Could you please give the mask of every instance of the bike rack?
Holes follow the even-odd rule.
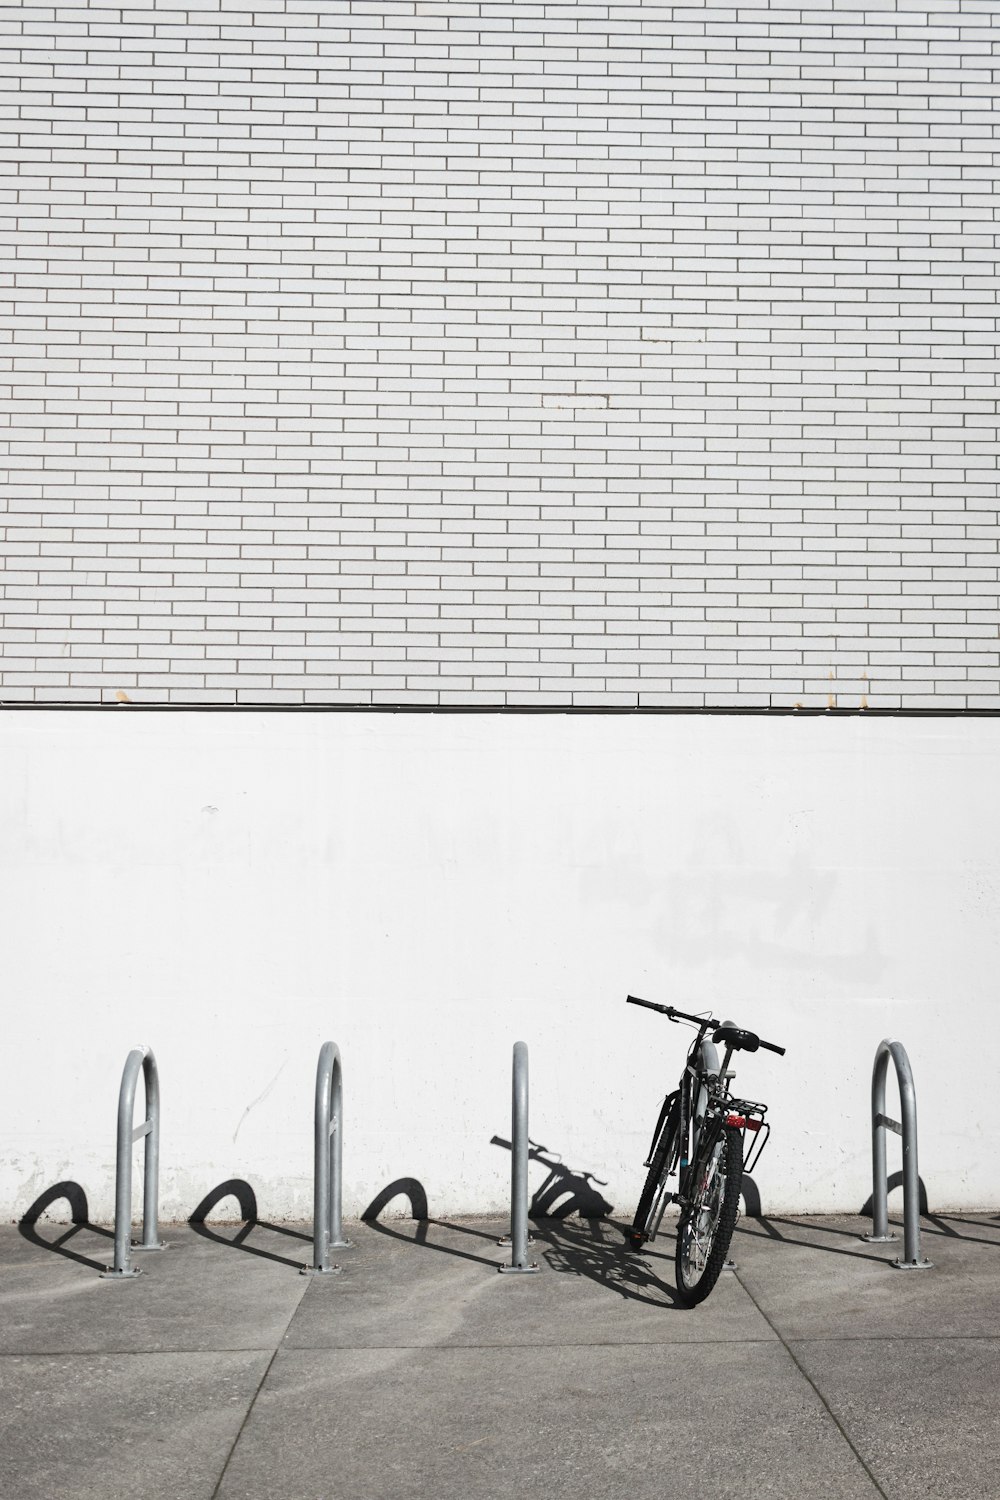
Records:
[[[123,1071],[119,1096],[117,1130],[114,1252],[113,1266],[100,1274],[104,1279],[122,1279],[138,1276],[142,1272],[131,1265],[131,1251],[158,1251],[166,1248],[158,1233],[159,1099],[158,1073],[154,1056],[149,1047],[140,1045],[130,1051]],[[143,1234],[141,1244],[133,1243],[131,1237],[132,1198],[132,1149],[135,1142],[144,1136]],[[142,1126],[133,1126],[136,1088],[140,1069],[144,1075],[146,1118]]]
[[[512,1068],[511,1197],[511,1263],[499,1265],[498,1270],[503,1273],[533,1273],[539,1270],[538,1263],[528,1263],[528,1171],[529,1149],[528,1116],[528,1048],[522,1040],[514,1043]]]
[[[894,1241],[898,1237],[889,1231],[885,1133],[887,1129],[902,1136],[904,1207],[904,1259],[891,1262],[894,1269],[915,1270],[931,1268],[932,1262],[920,1255],[919,1190],[917,1143],[916,1098],[911,1066],[906,1051],[900,1042],[883,1038],[876,1051],[871,1090],[873,1179],[872,1207],[873,1227],[862,1239],[872,1243],[882,1243]],[[902,1124],[885,1115],[886,1079],[890,1056],[894,1064],[900,1093]]]
[[[341,1206],[342,1202],[342,1158],[343,1130],[342,1068],[339,1048],[330,1040],[321,1046],[317,1065],[314,1122],[314,1183],[313,1264],[301,1268],[301,1274],[337,1274],[341,1268],[330,1261],[330,1248],[348,1248],[351,1242],[343,1238]]]

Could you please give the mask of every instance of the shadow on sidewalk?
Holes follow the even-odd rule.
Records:
[[[571,1168],[566,1165],[559,1154],[542,1145],[529,1140],[529,1162],[537,1161],[548,1169],[548,1175],[534,1192],[529,1207],[529,1215],[563,1219],[575,1214],[588,1219],[600,1219],[611,1215],[614,1207],[597,1191],[597,1187],[608,1184],[591,1173]],[[491,1138],[491,1143],[509,1151],[513,1148],[510,1141],[496,1135]]]
[[[74,1181],[60,1181],[47,1189],[31,1204],[18,1223],[19,1234],[32,1245],[63,1256],[98,1272],[107,1270],[106,1264],[92,1259],[66,1247],[68,1241],[84,1230],[114,1240],[113,1231],[90,1222],[87,1196],[82,1186]],[[54,1240],[48,1240],[38,1233],[36,1224],[48,1207],[59,1200],[67,1200],[71,1211],[71,1227]]]
[[[313,1239],[310,1235],[259,1218],[256,1196],[252,1186],[243,1179],[229,1179],[219,1184],[202,1199],[189,1217],[188,1222],[192,1230],[202,1238],[300,1271],[304,1262],[290,1259],[246,1242],[251,1233],[258,1228],[311,1244]],[[239,1207],[242,1226],[235,1235],[231,1237],[208,1225],[206,1221],[209,1213],[226,1197],[234,1197]]]
[[[623,1229],[602,1216],[611,1206],[589,1185],[596,1180],[591,1173],[573,1171],[538,1155],[550,1168],[550,1176],[532,1201],[530,1213],[535,1245],[544,1252],[547,1267],[557,1272],[585,1276],[620,1296],[660,1307],[676,1307],[675,1291],[651,1270],[647,1253],[637,1257],[628,1248]],[[496,1233],[429,1217],[426,1191],[416,1178],[405,1177],[394,1180],[375,1197],[362,1214],[362,1220],[379,1233],[411,1245],[497,1269],[502,1262],[498,1255],[487,1257],[433,1241],[428,1234],[435,1227],[497,1245]],[[379,1215],[395,1198],[407,1196],[417,1228],[412,1234],[379,1221]],[[537,1211],[537,1202],[557,1204],[556,1214]],[[580,1207],[590,1208],[601,1205],[601,1211],[588,1216]],[[509,1147],[509,1143],[494,1137],[494,1143]],[[537,1153],[545,1152],[545,1147],[535,1147]]]
[[[429,1229],[436,1226],[495,1243],[495,1237],[484,1232],[429,1217],[426,1191],[418,1178],[402,1177],[391,1182],[370,1202],[361,1215],[362,1221],[378,1233],[399,1241],[488,1266],[495,1266],[498,1262],[455,1248],[431,1242],[428,1237]],[[411,1210],[410,1217],[417,1227],[412,1235],[379,1221],[379,1216],[390,1203],[400,1196],[408,1198]]]
[[[792,1246],[798,1246],[823,1253],[840,1255],[856,1260],[866,1260],[885,1265],[886,1256],[861,1249],[850,1249],[834,1244],[817,1243],[815,1239],[799,1237],[783,1232],[784,1228],[805,1231],[806,1226],[794,1220],[781,1217],[747,1215],[737,1223],[736,1234]],[[859,1246],[862,1242],[861,1236],[855,1232],[816,1225],[817,1232],[838,1236],[852,1241]]]
[[[855,1259],[865,1259],[884,1264],[884,1256],[859,1250],[843,1248],[837,1245],[817,1244],[814,1240],[794,1237],[783,1232],[780,1226],[803,1230],[803,1225],[789,1218],[765,1215],[762,1210],[760,1193],[751,1175],[744,1174],[741,1191],[746,1214],[737,1222],[736,1233],[755,1238],[765,1238],[788,1245],[795,1245],[828,1253],[848,1256]],[[851,1240],[855,1244],[860,1243],[860,1236],[852,1231],[818,1225],[824,1233]],[[751,1224],[761,1227],[751,1228]]]
[[[668,1255],[650,1251],[648,1246],[636,1254],[628,1245],[623,1227],[601,1218],[581,1218],[573,1220],[560,1216],[555,1218],[532,1215],[532,1225],[536,1241],[544,1250],[547,1266],[556,1271],[585,1277],[628,1300],[634,1300],[663,1309],[672,1308],[682,1312],[672,1285],[659,1278],[649,1261],[668,1260]]]
[[[817,1242],[815,1238],[803,1238],[804,1234],[829,1236],[835,1239],[845,1239],[857,1245],[864,1241],[857,1230],[841,1228],[813,1220],[806,1224],[800,1220],[782,1216],[766,1216],[761,1210],[760,1197],[752,1178],[744,1177],[743,1192],[746,1215],[738,1224],[737,1233],[832,1254],[886,1264],[886,1255]],[[976,1228],[994,1227],[953,1215],[932,1214],[929,1208],[926,1187],[922,1178],[918,1178],[918,1206],[922,1234],[937,1234],[967,1243],[976,1243],[1000,1249],[1000,1239],[960,1233],[952,1224],[961,1224]],[[903,1180],[902,1170],[888,1175],[887,1192],[901,1187]],[[872,1200],[870,1195],[860,1210],[860,1218],[871,1220]],[[898,1220],[889,1222],[898,1232],[897,1237],[902,1243],[901,1227]],[[799,1231],[798,1236],[786,1233],[786,1228]],[[995,1227],[1000,1231],[1000,1216]]]
[[[989,1216],[995,1221],[991,1224],[967,1219],[955,1214],[938,1215],[927,1213],[925,1217],[929,1223],[946,1236],[959,1239],[966,1242],[977,1243],[1000,1248],[1000,1239],[985,1239],[980,1236],[962,1234],[950,1226],[953,1224],[961,1224],[980,1229],[994,1228],[1000,1233],[1000,1216],[996,1215]]]
[[[679,1307],[673,1288],[661,1280],[651,1268],[648,1261],[664,1258],[646,1248],[637,1255],[627,1243],[624,1229],[609,1220],[614,1207],[597,1189],[608,1184],[590,1171],[569,1167],[558,1152],[534,1141],[529,1141],[529,1162],[537,1162],[548,1170],[546,1176],[533,1194],[528,1208],[537,1244],[543,1247],[547,1266],[556,1271],[585,1277],[623,1297],[661,1307]],[[510,1152],[512,1148],[509,1140],[495,1135],[490,1142]]]

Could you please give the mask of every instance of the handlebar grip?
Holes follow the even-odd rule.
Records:
[[[767,1042],[761,1039],[759,1043],[760,1047],[772,1051],[784,1057],[786,1049],[781,1046]]]
[[[637,1005],[657,1011],[666,1014],[670,1014],[670,1008],[629,994],[626,998],[626,1003]]]

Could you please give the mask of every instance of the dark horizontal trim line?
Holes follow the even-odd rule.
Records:
[[[881,708],[759,707],[688,706],[512,705],[443,705],[400,703],[372,704],[254,704],[153,703],[0,702],[0,712],[145,712],[230,714],[251,713],[328,714],[395,714],[466,715],[631,716],[689,716],[869,718],[1000,718],[1000,708]]]

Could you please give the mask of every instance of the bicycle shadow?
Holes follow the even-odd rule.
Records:
[[[646,1248],[637,1255],[628,1244],[624,1227],[605,1218],[596,1217],[573,1219],[566,1216],[551,1217],[532,1215],[531,1221],[535,1242],[544,1249],[546,1265],[554,1271],[585,1277],[624,1299],[663,1309],[686,1311],[680,1304],[674,1286],[659,1277],[649,1262],[669,1257]]]
[[[589,1184],[598,1180],[590,1173],[566,1169],[536,1196],[556,1204],[558,1211],[554,1216],[531,1210],[531,1228],[536,1247],[544,1252],[546,1267],[560,1273],[583,1276],[622,1297],[662,1308],[679,1307],[673,1286],[661,1280],[648,1261],[660,1256],[636,1256],[627,1245],[624,1228],[605,1217],[611,1206]],[[496,1270],[499,1262],[495,1255],[487,1257],[433,1241],[429,1232],[435,1227],[497,1245],[496,1230],[483,1230],[430,1217],[425,1187],[414,1177],[401,1177],[391,1182],[376,1195],[361,1216],[366,1225],[380,1234],[407,1245],[465,1260]],[[381,1221],[383,1211],[399,1196],[409,1199],[411,1222],[417,1223],[415,1232]],[[580,1207],[599,1210],[591,1214],[580,1214]],[[495,1138],[497,1143],[509,1147],[509,1143]]]
[[[546,1266],[557,1272],[584,1277],[623,1298],[662,1308],[680,1308],[674,1287],[659,1278],[650,1262],[669,1258],[647,1248],[638,1256],[627,1243],[625,1228],[611,1221],[613,1206],[597,1189],[608,1184],[590,1171],[568,1166],[558,1153],[537,1142],[529,1141],[529,1159],[547,1167],[548,1174],[531,1197],[529,1212],[535,1242],[544,1255]],[[490,1143],[511,1151],[511,1141],[495,1135]]]
[[[69,1259],[90,1269],[103,1273],[108,1265],[66,1248],[67,1242],[84,1230],[114,1240],[113,1231],[89,1221],[89,1207],[86,1193],[82,1186],[73,1180],[59,1181],[47,1189],[30,1205],[18,1222],[18,1233],[30,1244]],[[39,1234],[35,1226],[40,1218],[53,1203],[64,1199],[68,1202],[71,1214],[71,1227],[54,1240],[49,1240]]]
[[[251,1185],[243,1179],[228,1179],[209,1191],[194,1209],[188,1219],[189,1227],[201,1238],[256,1257],[272,1261],[296,1270],[301,1270],[303,1263],[247,1243],[248,1238],[254,1230],[259,1228],[312,1244],[312,1236],[259,1218],[255,1192]],[[240,1211],[241,1227],[234,1236],[227,1235],[208,1225],[207,1218],[213,1209],[229,1196],[235,1198]]]
[[[529,1140],[529,1161],[536,1161],[548,1168],[548,1175],[534,1192],[529,1205],[529,1215],[562,1219],[575,1214],[582,1218],[597,1219],[608,1217],[613,1213],[613,1206],[597,1191],[597,1187],[608,1185],[605,1180],[598,1179],[592,1173],[567,1167],[558,1153],[552,1152],[545,1146]],[[493,1135],[491,1143],[509,1151],[513,1148],[509,1140]]]

